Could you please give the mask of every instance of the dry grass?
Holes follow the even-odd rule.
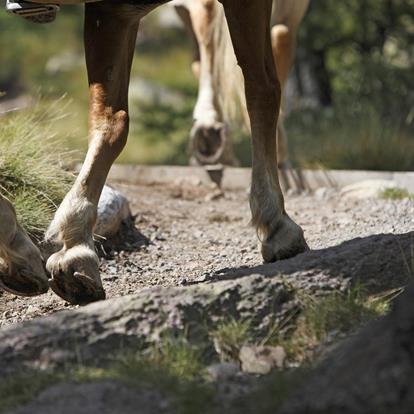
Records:
[[[62,99],[44,111],[37,108],[16,112],[3,117],[0,123],[0,191],[13,202],[20,222],[33,238],[37,239],[43,233],[51,219],[55,210],[69,188],[73,178],[72,174],[64,169],[72,159],[73,154],[63,149],[62,140],[58,139],[53,132],[55,123],[61,116]]]

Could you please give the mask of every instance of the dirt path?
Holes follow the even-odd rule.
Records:
[[[254,230],[249,225],[249,215],[247,192],[229,191],[223,197],[212,200],[214,193],[212,189],[189,182],[168,186],[135,186],[116,184],[116,188],[126,194],[130,201],[133,213],[137,215],[137,226],[141,233],[151,241],[149,245],[132,252],[120,252],[111,259],[102,260],[102,277],[108,298],[134,293],[146,287],[180,285],[209,278],[227,268],[252,267],[262,263]],[[316,249],[332,246],[353,238],[382,233],[405,233],[414,229],[414,202],[407,199],[394,201],[388,200],[355,200],[345,199],[336,191],[320,191],[315,195],[288,195],[287,208],[293,218],[302,225],[311,248]],[[19,298],[6,293],[0,293],[0,326],[4,326],[71,307],[50,292],[38,298]]]

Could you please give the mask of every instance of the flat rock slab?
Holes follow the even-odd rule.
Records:
[[[10,414],[110,414],[116,413],[125,414],[170,414],[174,414],[175,412],[167,398],[156,391],[145,389],[132,388],[119,381],[109,380],[100,381],[80,384],[60,384],[53,387],[49,388],[41,393],[31,402],[9,413]]]
[[[43,369],[72,361],[97,364],[103,363],[118,351],[130,348],[137,350],[142,349],[155,342],[164,334],[186,332],[190,339],[208,339],[206,328],[234,319],[250,320],[256,336],[263,337],[275,323],[285,318],[298,305],[294,293],[297,289],[318,295],[333,290],[344,290],[352,283],[361,282],[372,292],[405,285],[409,279],[413,237],[413,232],[403,235],[389,235],[375,236],[344,243],[337,247],[308,252],[289,260],[248,269],[228,270],[218,275],[215,280],[184,287],[145,289],[135,295],[108,300],[74,310],[60,312],[48,317],[40,318],[0,330],[0,376],[12,374],[21,369]]]

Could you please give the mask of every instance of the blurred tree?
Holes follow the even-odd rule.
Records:
[[[82,54],[83,7],[75,6],[67,6],[59,13],[55,22],[45,25],[32,23],[18,16],[14,16],[8,13],[2,8],[3,4],[0,4],[0,91],[6,92],[6,98],[12,97],[26,90],[36,91],[46,81],[45,65],[49,58],[64,52],[71,51]]]
[[[414,79],[412,72],[414,65],[414,0],[348,0],[341,2],[334,0],[312,0],[309,12],[302,25],[299,36],[299,63],[305,61],[310,65],[312,77],[317,86],[317,97],[322,106],[330,105],[335,101],[352,99],[357,102],[361,99],[377,99],[376,105],[383,111],[408,118],[414,107]],[[401,114],[401,98],[407,107]],[[394,101],[399,97],[399,102]]]

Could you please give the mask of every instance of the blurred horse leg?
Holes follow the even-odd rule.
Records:
[[[284,0],[274,0],[274,6],[272,22],[274,25],[271,30],[271,34],[273,54],[279,79],[281,83],[282,91],[283,91],[287,82],[290,70],[294,61],[296,46],[297,29],[305,13],[310,0],[291,0],[288,2]],[[283,122],[283,113],[279,120],[277,135],[278,145],[278,161],[279,167],[285,167],[288,160],[288,146],[286,134]]]
[[[252,212],[252,221],[257,229],[262,242],[262,253],[264,260],[268,262],[291,257],[302,252],[308,248],[304,238],[302,229],[290,219],[285,210],[284,201],[279,182],[277,168],[276,130],[281,98],[281,87],[278,79],[273,56],[270,35],[270,20],[273,0],[222,0],[238,62],[242,69],[244,77],[247,107],[251,122],[252,140],[252,182],[250,198],[250,204]]]
[[[218,13],[219,3],[215,0],[179,0],[183,7],[187,12],[187,25],[191,27],[198,45],[200,64],[198,69],[199,89],[198,97],[193,116],[194,124],[190,135],[192,154],[192,162],[203,165],[222,163],[233,165],[235,161],[229,138],[227,125],[223,121],[223,116],[218,105],[213,83],[213,62],[216,57],[213,38],[213,23]]]
[[[41,255],[39,250],[34,244],[26,233],[17,222],[16,214],[13,206],[8,200],[0,194],[0,288],[17,295],[24,296],[34,296],[47,292],[48,288],[48,279],[44,270]]]
[[[135,6],[127,4],[91,3],[85,5],[85,50],[90,92],[89,123],[89,148],[83,165],[75,183],[61,204],[46,234],[46,244],[52,244],[61,249],[48,258],[47,268],[52,277],[50,285],[54,292],[72,304],[82,304],[105,298],[99,271],[99,261],[94,249],[93,233],[97,212],[97,205],[111,165],[125,146],[128,133],[128,88],[132,61],[139,21],[144,13],[145,6]]]

